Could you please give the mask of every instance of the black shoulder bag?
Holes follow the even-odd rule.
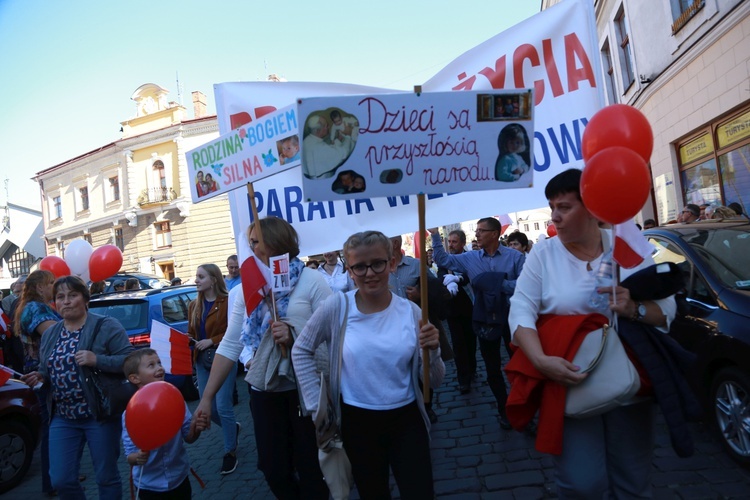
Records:
[[[83,367],[87,382],[93,391],[96,400],[95,417],[97,421],[105,421],[119,419],[126,408],[129,401],[136,389],[126,378],[122,372],[118,373],[107,372],[95,368]],[[101,327],[104,318],[99,318],[96,323],[92,337],[92,346]]]

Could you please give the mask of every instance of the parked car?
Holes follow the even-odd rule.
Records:
[[[654,258],[656,262],[673,262],[681,268],[685,279],[685,289],[676,295],[678,309],[677,316],[670,329],[670,334],[685,348],[697,354],[697,361],[690,379],[697,394],[706,407],[706,416],[712,420],[720,434],[722,443],[733,458],[750,468],[750,221],[745,220],[707,221],[664,226],[644,231],[645,236],[658,248]]]
[[[198,295],[195,286],[187,285],[185,286],[107,293],[92,297],[89,304],[89,308],[93,313],[116,318],[120,322],[127,332],[131,343],[135,348],[149,347],[151,342],[151,328],[154,320],[166,324],[180,332],[187,333],[188,325],[188,305]],[[192,377],[168,374],[165,379],[172,383],[181,390],[187,401],[196,400],[198,396]]]
[[[114,292],[114,286],[117,282],[121,281],[125,282],[128,278],[136,278],[139,280],[141,289],[158,289],[168,287],[170,286],[170,281],[155,275],[140,273],[119,273],[105,280],[105,288],[104,293]]]
[[[5,493],[19,484],[29,470],[35,449],[39,440],[39,435],[41,419],[39,401],[31,388],[19,381],[12,379],[0,387],[0,494]]]

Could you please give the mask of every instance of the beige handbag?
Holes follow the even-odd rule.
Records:
[[[320,378],[320,391],[318,401],[318,409],[314,416],[317,444],[319,449],[318,454],[320,467],[332,498],[336,500],[348,499],[353,480],[351,464],[343,447],[343,442],[340,432],[340,420],[335,413],[335,407],[330,397],[328,385],[322,372]],[[340,348],[338,353],[339,366],[341,366],[341,359],[348,314],[348,297],[344,293],[339,293],[341,311]]]
[[[595,330],[587,334],[572,362],[581,368],[580,373],[588,373],[586,379],[578,385],[570,386],[567,391],[565,410],[565,416],[575,418],[587,418],[607,412],[630,401],[640,388],[639,374],[630,360],[614,328],[604,325],[601,329]]]

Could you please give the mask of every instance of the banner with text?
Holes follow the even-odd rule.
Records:
[[[565,0],[522,22],[463,54],[423,85],[422,90],[432,92],[452,90],[495,90],[533,88],[535,100],[533,146],[534,187],[527,189],[512,189],[427,196],[426,211],[427,227],[434,227],[496,214],[545,207],[544,187],[551,177],[568,168],[582,168],[581,137],[588,120],[603,105],[599,87],[598,50],[592,1],[588,0]],[[418,227],[416,195],[319,202],[305,202],[302,193],[302,175],[300,167],[291,169],[254,183],[260,216],[276,215],[292,223],[299,234],[301,255],[310,255],[340,248],[349,234],[366,229],[377,229],[388,235],[411,233]],[[362,94],[393,93],[389,90],[333,83],[241,82],[214,85],[220,131],[225,133],[302,98]],[[250,205],[245,190],[234,190],[229,195],[235,234],[251,223]]]
[[[254,182],[278,172],[300,165],[300,152],[298,132],[297,109],[296,105],[291,105],[263,116],[261,120],[247,124],[223,134],[218,138],[186,153],[191,188],[192,202],[197,203],[239,187],[244,187],[249,182]]]
[[[305,124],[302,145],[303,190],[306,201],[316,201],[401,195],[442,193],[448,191],[459,192],[531,187],[533,178],[530,160],[533,156],[529,138],[533,136],[533,91],[526,91],[406,93],[316,98],[303,98],[298,101],[300,122]]]

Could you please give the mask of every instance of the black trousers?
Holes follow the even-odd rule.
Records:
[[[389,466],[392,471],[402,499],[434,499],[433,480],[428,433],[423,418],[415,401],[403,407],[384,411],[363,409],[342,403],[342,435],[344,447],[352,465],[352,473],[361,499],[391,499],[389,487]]]
[[[160,492],[142,489],[138,493],[138,498],[145,500],[157,499],[164,500],[190,500],[192,496],[192,491],[189,476],[187,476],[181,484],[176,488],[172,490],[164,492]]]
[[[279,499],[283,500],[304,498],[327,500],[330,496],[319,465],[314,424],[309,416],[301,416],[298,394],[296,390],[280,392],[265,392],[252,390],[248,384],[250,396],[250,407],[253,418],[255,436],[258,455],[258,468],[263,474],[273,494]],[[299,479],[295,478],[295,470]]]
[[[495,340],[486,340],[479,337],[479,341],[480,351],[485,364],[487,375],[487,381],[490,388],[497,401],[498,410],[501,414],[505,415],[505,406],[507,399],[507,391],[505,381],[503,374],[501,356],[501,345],[504,339],[502,338]],[[509,341],[506,340],[506,348],[508,348]]]
[[[457,377],[459,385],[469,385],[473,376],[476,372],[476,359],[477,339],[472,327],[471,315],[447,318],[447,321],[450,332],[457,372]]]

